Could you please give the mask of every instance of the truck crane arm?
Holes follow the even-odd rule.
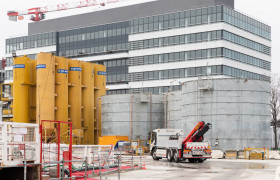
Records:
[[[204,127],[205,122],[201,121],[203,122],[198,122],[194,129],[193,129],[183,141],[182,144],[187,144],[185,143],[189,141],[188,140],[192,139],[191,138],[196,132]]]
[[[210,128],[211,130],[211,124],[209,123],[205,124],[205,122],[201,121],[203,122],[198,122],[196,126],[195,127],[183,141],[182,144],[184,145],[188,142],[201,142],[203,138],[203,136]]]
[[[203,127],[196,131],[196,133],[186,142],[201,142],[203,139],[203,135],[211,128],[211,124],[209,123],[208,123],[203,126]]]

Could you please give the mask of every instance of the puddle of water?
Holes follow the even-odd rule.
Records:
[[[242,166],[240,163],[238,166],[232,165],[227,166],[225,165],[223,169],[266,169],[270,168],[270,166],[266,164],[256,163],[242,163]]]

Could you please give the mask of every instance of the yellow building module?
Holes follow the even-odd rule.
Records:
[[[106,66],[95,64],[55,56],[50,53],[39,53],[36,60],[31,60],[26,56],[14,58],[13,106],[13,121],[25,123],[41,123],[42,120],[52,120],[68,122],[72,122],[74,138],[74,143],[79,144],[97,144],[99,135],[101,137],[101,96],[106,95]],[[61,130],[61,135],[67,135],[69,129],[68,125],[62,125]],[[56,128],[48,126],[49,130]]]

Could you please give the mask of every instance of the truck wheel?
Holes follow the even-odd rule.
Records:
[[[174,161],[177,163],[181,162],[180,161],[179,154],[177,150],[175,150],[174,153]]]
[[[191,158],[187,160],[191,163],[196,163],[197,161],[197,159],[193,158]]]
[[[171,151],[172,150],[168,150],[167,155],[167,160],[170,162],[174,161],[173,160],[172,154]]]
[[[199,163],[203,163],[205,159],[201,158],[198,158],[197,161]]]
[[[159,160],[159,158],[157,158],[156,154],[156,150],[155,148],[152,152],[153,161],[154,160]]]

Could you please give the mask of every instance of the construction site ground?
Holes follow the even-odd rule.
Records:
[[[189,163],[188,161],[180,163],[171,163],[164,159],[158,161],[154,161],[150,156],[146,156],[146,170],[139,170],[123,172],[119,175],[121,180],[171,180],[169,179],[184,180],[186,179],[191,180],[235,180],[239,179],[246,180],[275,180],[275,173],[277,169],[280,165],[280,160],[253,160],[231,159],[210,159],[202,163]],[[107,176],[107,180],[118,180],[118,174],[112,174]]]

